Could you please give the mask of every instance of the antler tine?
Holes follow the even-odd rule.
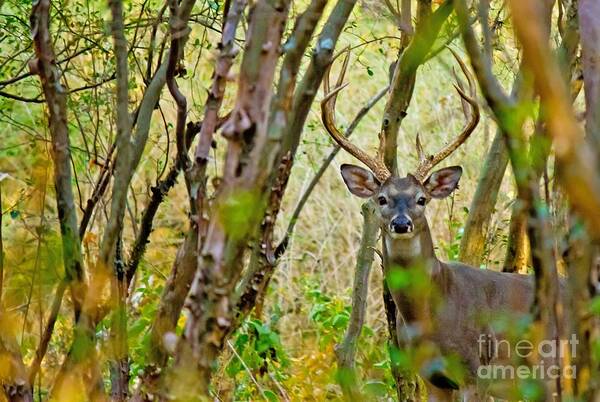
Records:
[[[334,55],[330,64],[327,69],[324,79],[324,91],[325,95],[339,92],[344,87],[343,83],[347,69],[350,56],[350,46],[348,46],[342,50],[338,53]],[[337,79],[335,89],[339,89],[332,92],[330,86],[331,86],[330,81],[331,66],[335,60],[345,54],[344,60],[342,64],[342,67]],[[331,107],[335,110],[336,103],[337,99],[337,95],[331,96]]]
[[[475,82],[473,77],[464,63],[460,58],[456,52],[449,48],[460,67],[467,80],[469,89],[469,94],[467,95],[458,80],[454,86],[460,97],[470,105],[471,111],[469,120],[459,135],[436,154],[428,157],[423,157],[424,153],[418,135],[417,138],[417,148],[421,148],[419,157],[420,163],[416,170],[415,175],[419,180],[423,180],[429,171],[440,162],[446,158],[466,141],[472,133],[478,124],[480,119],[480,112],[476,97],[476,91]]]
[[[469,109],[470,105],[463,99],[461,97],[461,102],[463,113],[465,117],[466,118],[464,119],[468,121],[470,112]],[[458,76],[454,67],[452,69],[452,73],[454,77],[457,86],[464,92],[465,90],[464,84],[463,82]]]
[[[335,89],[331,90],[330,85],[331,64],[328,68],[325,75],[323,84],[325,96],[321,102],[321,111],[323,124],[330,135],[336,142],[342,148],[366,165],[381,182],[385,181],[391,174],[381,159],[371,157],[364,151],[348,140],[336,126],[335,121],[335,105],[337,97],[340,91],[349,84],[342,84],[345,73],[347,69],[349,57],[349,51],[348,49]]]
[[[416,147],[418,159],[420,161],[424,161],[422,160],[426,159],[427,155],[426,155],[421,142],[420,139],[420,135],[417,131],[416,140]]]

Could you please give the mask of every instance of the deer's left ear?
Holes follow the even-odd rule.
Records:
[[[458,183],[462,174],[462,168],[459,166],[453,166],[438,170],[432,173],[423,184],[423,185],[431,197],[439,199],[447,197],[458,187]]]

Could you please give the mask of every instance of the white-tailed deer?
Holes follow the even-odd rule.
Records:
[[[455,86],[461,98],[469,107],[464,108],[468,122],[460,134],[439,152],[432,156],[426,156],[417,136],[417,147],[420,163],[415,172],[404,177],[392,175],[383,162],[383,147],[381,143],[377,157],[372,157],[348,141],[335,126],[335,98],[343,87],[342,83],[346,62],[335,89],[331,90],[328,76],[324,81],[325,97],[321,103],[323,123],[331,137],[344,149],[365,164],[368,168],[345,164],[341,166],[342,177],[350,192],[359,197],[372,199],[375,204],[381,227],[387,259],[384,269],[398,312],[398,336],[403,344],[426,346],[430,352],[418,371],[427,380],[429,400],[451,400],[457,389],[461,388],[463,399],[469,401],[483,400],[481,382],[477,381],[479,368],[509,358],[510,350],[495,348],[506,338],[502,332],[490,324],[490,317],[506,314],[526,315],[533,299],[534,289],[532,276],[497,272],[473,267],[458,263],[446,263],[437,258],[425,212],[426,206],[431,200],[448,197],[458,186],[463,169],[458,166],[446,167],[427,175],[430,170],[463,144],[476,127],[480,117],[475,95],[475,84],[464,63],[454,54],[468,82],[468,95],[460,83]],[[425,277],[426,287],[421,282],[412,293],[406,289],[393,289],[394,281],[389,279],[399,272],[405,278],[412,275]],[[464,368],[464,376],[461,380],[450,375],[436,355],[457,358]]]

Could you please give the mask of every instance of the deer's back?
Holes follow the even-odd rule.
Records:
[[[441,300],[432,313],[434,324],[432,338],[444,354],[457,353],[462,356],[472,375],[481,364],[487,364],[492,357],[485,355],[485,345],[480,347],[482,341],[504,339],[503,333],[495,331],[494,320],[501,320],[512,323],[528,313],[533,297],[534,287],[533,276],[504,273],[470,267],[460,263],[449,263],[442,266],[439,273],[433,277],[435,291],[439,292]]]

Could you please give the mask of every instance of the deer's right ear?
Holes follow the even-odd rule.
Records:
[[[375,192],[379,189],[381,183],[376,178],[373,173],[366,169],[358,166],[347,164],[343,164],[341,167],[341,174],[347,187],[351,193],[362,198],[367,198],[373,196]]]

